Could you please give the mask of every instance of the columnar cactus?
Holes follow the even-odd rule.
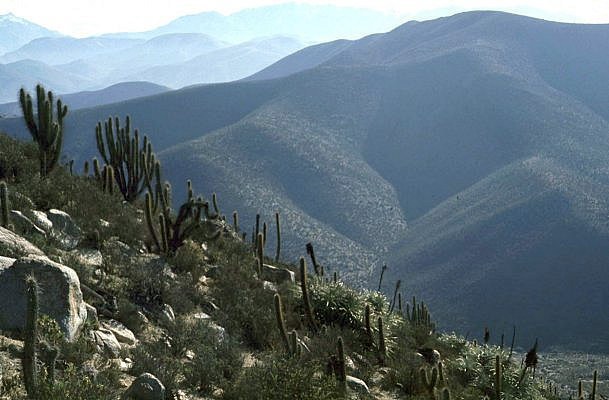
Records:
[[[27,300],[27,305],[25,329],[23,357],[22,362],[25,388],[30,398],[36,398],[38,383],[37,356],[38,332],[39,297],[39,288],[36,279],[32,276],[27,276],[25,281]]]
[[[276,244],[276,248],[275,261],[278,262],[280,257],[281,243],[281,238],[280,219],[279,212],[275,212],[276,232],[276,237],[277,241]]]
[[[366,341],[368,346],[372,346],[374,344],[374,340],[371,325],[371,309],[369,304],[366,304],[365,309],[364,319],[364,323],[366,334]]]
[[[19,95],[20,104],[27,127],[34,140],[38,144],[40,167],[40,175],[44,178],[57,166],[60,158],[63,142],[63,121],[68,111],[67,106],[63,105],[59,98],[56,103],[56,112],[53,111],[53,94],[51,91],[45,92],[43,85],[36,85],[37,103],[36,111],[37,117],[37,122],[34,115],[34,109],[31,96],[22,88]]]
[[[435,367],[431,369],[431,375],[429,375],[427,369],[423,368],[420,369],[420,373],[423,386],[427,389],[430,394],[433,394],[435,389],[438,382],[438,371]]]
[[[497,355],[495,361],[495,396],[497,400],[501,400],[502,384],[503,379],[501,359],[499,355]]]
[[[377,323],[378,321],[379,341],[378,354],[379,362],[380,366],[385,364],[386,354],[386,346],[385,341],[384,326],[382,317],[378,317]]]
[[[141,148],[138,129],[131,135],[130,117],[126,117],[125,127],[121,127],[119,118],[110,118],[104,123],[102,132],[102,125],[100,121],[96,128],[96,138],[98,151],[106,164],[113,167],[116,183],[125,200],[133,203],[144,191],[153,192],[152,182],[155,171],[156,158],[148,138],[144,136]]]
[[[283,314],[281,297],[277,292],[274,296],[274,304],[277,324],[286,349],[286,353],[291,354],[292,352],[291,348],[290,343],[285,325],[285,322]]]
[[[383,280],[384,274],[387,268],[387,265],[383,265],[381,269],[381,273],[380,275],[378,287],[377,291],[381,291],[382,282]]]
[[[317,331],[317,325],[315,320],[311,303],[308,290],[306,261],[302,256],[300,259],[300,272],[301,280],[300,280],[304,306],[305,310],[305,316],[308,322],[309,327],[313,332]]]
[[[0,225],[5,228],[8,228],[9,224],[9,215],[8,192],[8,188],[6,182],[2,181],[0,184],[0,206],[1,210],[0,221]]]
[[[336,374],[337,380],[339,381],[340,389],[345,392],[347,388],[346,376],[347,377],[346,371],[346,367],[344,351],[344,346],[342,337],[339,337],[337,345],[338,357],[337,367]]]
[[[396,304],[396,301],[397,295],[399,291],[401,283],[401,279],[396,282],[396,284],[392,301],[390,305],[389,312],[390,313],[392,313]]]
[[[314,250],[312,243],[307,243],[306,246],[306,251],[309,256],[310,256],[314,269],[316,276],[318,276],[322,275],[321,273],[319,264],[317,262]]]
[[[239,222],[238,215],[237,211],[233,211],[233,228],[235,232],[235,233],[239,233]]]
[[[592,400],[596,400],[597,381],[597,378],[598,372],[596,369],[593,374],[593,379],[592,390],[590,398]]]

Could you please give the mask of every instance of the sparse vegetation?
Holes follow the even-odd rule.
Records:
[[[99,250],[103,263],[92,266],[57,246],[56,239],[23,232],[23,236],[41,247],[49,257],[66,263],[78,272],[86,300],[96,307],[101,321],[117,320],[137,333],[137,341],[112,353],[93,338],[99,322],[89,321],[76,342],[66,344],[46,317],[29,314],[24,351],[19,337],[9,346],[0,346],[1,398],[14,399],[26,398],[61,399],[115,399],[137,375],[151,372],[166,388],[165,398],[209,396],[225,399],[335,399],[339,398],[478,399],[484,397],[542,400],[559,398],[544,383],[523,371],[519,364],[510,362],[503,348],[488,345],[478,346],[458,336],[437,334],[429,309],[420,300],[404,307],[396,306],[399,283],[392,303],[380,292],[354,289],[336,276],[330,281],[315,258],[312,246],[307,247],[314,264],[314,274],[310,274],[302,257],[299,266],[279,263],[279,241],[273,261],[264,254],[264,232],[258,232],[256,244],[240,240],[236,216],[232,228],[219,217],[219,207],[213,195],[214,215],[202,199],[195,199],[189,184],[189,198],[175,214],[168,195],[155,191],[160,203],[158,230],[150,185],[144,203],[136,197],[123,204],[124,192],[105,191],[94,176],[75,176],[63,167],[41,171],[22,167],[36,165],[32,147],[1,136],[0,142],[15,150],[10,154],[0,153],[0,177],[10,185],[10,205],[23,213],[58,208],[68,212],[89,240],[81,241],[80,248]],[[297,272],[297,284],[288,279],[273,283],[261,280],[262,262]],[[44,343],[53,350],[44,369],[36,362],[36,345]],[[24,358],[24,381],[9,359]],[[129,193],[140,193],[139,186]]]

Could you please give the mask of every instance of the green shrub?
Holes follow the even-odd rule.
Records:
[[[325,400],[342,398],[334,377],[326,375],[322,372],[326,368],[322,365],[311,362],[306,363],[294,358],[289,359],[269,357],[252,367],[245,370],[242,376],[231,386],[227,388],[223,398],[228,400],[255,399],[266,400],[271,399],[280,400],[284,399],[315,400]]]

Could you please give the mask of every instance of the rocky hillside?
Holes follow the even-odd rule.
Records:
[[[163,162],[166,177],[179,187],[189,177],[195,186],[217,193],[225,211],[241,210],[243,226],[250,230],[258,211],[269,221],[278,209],[284,216],[284,253],[296,261],[304,243],[313,241],[324,263],[341,271],[341,275],[355,284],[366,285],[386,262],[391,283],[401,278],[404,290],[426,297],[446,328],[479,332],[485,325],[507,334],[515,324],[524,340],[580,349],[606,351],[609,347],[604,333],[609,328],[608,293],[600,282],[606,282],[609,199],[609,96],[602,82],[609,82],[609,58],[605,50],[609,35],[609,26],[556,23],[497,12],[471,12],[431,21],[407,23],[387,33],[304,49],[248,81],[199,87],[73,113],[66,123],[66,153],[79,164],[95,155],[93,126],[110,115],[131,115],[143,132],[150,135]],[[6,120],[0,124],[16,134],[23,122]]]
[[[427,306],[416,298],[409,303],[400,296],[390,301],[378,291],[357,291],[316,263],[309,267],[303,258],[299,267],[283,262],[282,253],[270,251],[261,225],[256,246],[239,228],[239,219],[211,212],[222,208],[214,196],[213,206],[191,198],[176,216],[177,206],[165,211],[152,210],[152,197],[125,200],[118,178],[105,166],[103,174],[71,174],[67,167],[57,166],[41,179],[38,147],[0,135],[0,331],[0,398],[5,399],[283,399],[452,399],[480,399],[483,395],[533,399],[559,399],[551,386],[534,377],[531,368],[537,363],[536,352],[532,350],[523,369],[509,348],[467,341],[455,335],[438,334]],[[181,237],[168,236],[160,246],[153,237],[160,235],[152,212]],[[163,204],[172,202],[163,196]],[[275,230],[274,221],[267,226]]]

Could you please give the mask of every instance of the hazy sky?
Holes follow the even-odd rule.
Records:
[[[212,10],[227,14],[246,8],[287,2],[279,0],[224,0],[220,1],[202,0],[0,0],[0,14],[11,13],[60,32],[79,37],[109,32],[132,31],[142,31],[162,25],[179,16]],[[490,9],[514,12],[542,18],[567,22],[592,23],[609,23],[609,2],[604,0],[440,0],[306,0],[300,2],[319,4],[331,4],[375,9],[398,14],[404,17],[404,21],[414,18],[420,19],[429,16],[447,15],[459,11],[479,9]]]

